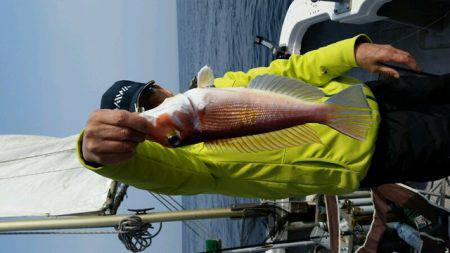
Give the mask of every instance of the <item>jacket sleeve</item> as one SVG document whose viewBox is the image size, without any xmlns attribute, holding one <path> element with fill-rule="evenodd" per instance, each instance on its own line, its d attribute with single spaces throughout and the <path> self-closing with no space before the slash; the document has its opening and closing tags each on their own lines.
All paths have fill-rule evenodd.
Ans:
<svg viewBox="0 0 450 253">
<path fill-rule="evenodd" d="M 340 76 L 345 72 L 353 68 L 358 66 L 355 59 L 355 47 L 358 43 L 365 42 L 371 42 L 370 38 L 365 35 L 359 35 L 352 38 L 340 41 L 318 49 L 306 53 L 302 55 L 293 55 L 287 60 L 281 59 L 275 60 L 267 67 L 254 68 L 246 72 L 228 72 L 221 78 L 215 79 L 215 86 L 220 87 L 235 86 L 233 87 L 245 86 L 255 77 L 262 74 L 276 74 L 300 79 L 306 82 L 317 86 L 321 86 L 327 83 L 331 80 Z"/>
<path fill-rule="evenodd" d="M 146 141 L 138 145 L 135 155 L 129 160 L 120 163 L 116 165 L 108 165 L 100 167 L 94 167 L 90 165 L 83 159 L 81 151 L 82 133 L 78 140 L 77 147 L 77 151 L 80 163 L 85 167 L 98 174 L 136 187 L 142 189 L 170 195 L 177 194 L 189 195 L 194 194 L 212 192 L 216 185 L 215 180 L 209 172 L 206 166 L 201 160 L 179 148 L 175 149 L 166 148 L 154 142 Z"/>
</svg>

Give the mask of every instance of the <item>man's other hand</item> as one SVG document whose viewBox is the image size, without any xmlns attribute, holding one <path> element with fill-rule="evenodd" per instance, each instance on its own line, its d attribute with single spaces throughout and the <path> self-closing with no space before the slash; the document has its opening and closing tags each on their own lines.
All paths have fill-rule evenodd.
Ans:
<svg viewBox="0 0 450 253">
<path fill-rule="evenodd" d="M 102 109 L 93 112 L 89 118 L 84 133 L 82 147 L 83 158 L 88 162 L 94 162 L 102 165 L 115 164 L 129 159 L 133 156 L 137 144 L 145 140 L 146 134 L 152 127 L 150 123 L 136 113 L 131 113 L 124 110 L 114 110 Z"/>
<path fill-rule="evenodd" d="M 420 72 L 420 69 L 414 58 L 409 53 L 396 48 L 390 45 L 383 45 L 368 43 L 362 43 L 357 46 L 355 54 L 357 64 L 361 67 L 371 72 L 383 73 L 396 78 L 399 78 L 399 73 L 395 70 L 386 66 L 382 64 L 384 63 L 393 62 L 403 64 L 416 72 Z"/>
</svg>

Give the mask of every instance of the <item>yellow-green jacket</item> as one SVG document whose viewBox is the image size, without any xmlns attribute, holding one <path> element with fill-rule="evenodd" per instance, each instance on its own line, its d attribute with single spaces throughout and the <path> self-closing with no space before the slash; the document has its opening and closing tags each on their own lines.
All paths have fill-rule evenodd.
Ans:
<svg viewBox="0 0 450 253">
<path fill-rule="evenodd" d="M 370 165 L 370 161 L 374 151 L 379 119 L 378 107 L 371 91 L 365 86 L 364 91 L 373 112 L 373 124 L 365 141 L 359 141 L 346 136 L 324 125 L 310 124 L 321 138 L 323 144 L 311 144 L 279 150 L 267 151 L 255 153 L 221 153 L 207 149 L 202 143 L 175 149 L 164 147 L 154 142 L 146 141 L 138 145 L 136 153 L 133 158 L 113 166 L 109 165 L 98 168 L 89 167 L 83 160 L 80 149 L 82 134 L 79 139 L 78 150 L 81 162 L 87 168 L 103 176 L 143 189 L 165 194 L 187 194 L 214 193 L 230 195 L 273 199 L 317 193 L 336 194 L 348 193 L 357 189 L 360 181 L 365 175 Z M 300 79 L 320 88 L 328 95 L 334 94 L 360 81 L 340 75 L 356 66 L 354 53 L 357 36 L 301 55 L 292 55 L 289 60 L 275 60 L 267 67 L 255 68 L 246 72 L 227 72 L 224 77 L 215 79 L 214 85 L 218 88 L 227 87 L 246 87 L 251 79 L 262 74 L 276 74 Z"/>
</svg>

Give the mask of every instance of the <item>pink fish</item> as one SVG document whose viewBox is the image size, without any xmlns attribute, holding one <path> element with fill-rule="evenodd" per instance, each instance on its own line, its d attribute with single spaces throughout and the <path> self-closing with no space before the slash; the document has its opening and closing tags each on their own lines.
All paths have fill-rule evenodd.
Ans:
<svg viewBox="0 0 450 253">
<path fill-rule="evenodd" d="M 320 136 L 306 123 L 316 123 L 326 125 L 346 135 L 359 140 L 364 140 L 372 121 L 371 110 L 367 102 L 361 85 L 355 85 L 346 89 L 324 101 L 325 95 L 321 90 L 299 80 L 275 75 L 262 75 L 253 79 L 247 88 L 197 88 L 167 99 L 160 106 L 140 114 L 155 125 L 150 138 L 166 147 L 176 147 L 200 142 L 204 142 L 207 147 L 226 151 L 249 152 L 278 149 L 312 143 L 321 143 Z"/>
</svg>

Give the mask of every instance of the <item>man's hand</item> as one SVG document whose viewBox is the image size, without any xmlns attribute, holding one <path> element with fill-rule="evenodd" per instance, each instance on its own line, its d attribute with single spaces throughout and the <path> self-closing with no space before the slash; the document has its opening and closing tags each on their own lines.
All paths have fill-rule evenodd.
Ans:
<svg viewBox="0 0 450 253">
<path fill-rule="evenodd" d="M 133 155 L 137 144 L 145 140 L 146 135 L 152 127 L 150 122 L 140 116 L 136 113 L 131 113 L 124 110 L 111 110 L 101 109 L 93 112 L 88 120 L 84 133 L 82 147 L 83 158 L 88 162 L 94 162 L 102 165 L 115 164 L 130 159 Z"/>
<path fill-rule="evenodd" d="M 368 43 L 362 43 L 357 46 L 355 54 L 357 64 L 361 67 L 371 72 L 375 72 L 387 74 L 396 78 L 399 78 L 399 73 L 395 70 L 389 67 L 383 65 L 383 63 L 394 62 L 403 64 L 407 66 L 416 72 L 420 72 L 420 69 L 414 58 L 407 52 L 401 50 L 393 47 L 390 45 L 383 45 Z"/>
</svg>

